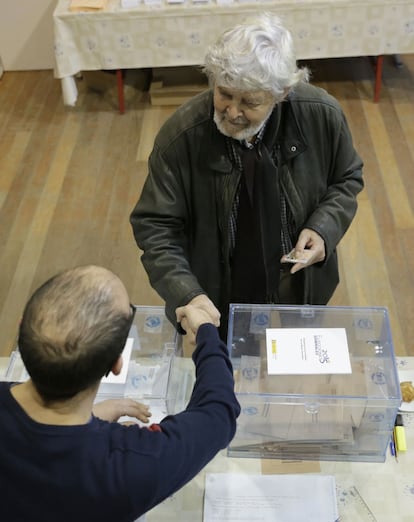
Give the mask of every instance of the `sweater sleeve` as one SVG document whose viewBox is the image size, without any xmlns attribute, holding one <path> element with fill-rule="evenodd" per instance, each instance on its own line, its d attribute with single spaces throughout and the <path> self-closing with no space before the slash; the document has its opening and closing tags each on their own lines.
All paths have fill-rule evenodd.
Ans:
<svg viewBox="0 0 414 522">
<path fill-rule="evenodd" d="M 138 483 L 142 480 L 149 486 L 145 501 L 146 505 L 145 512 L 178 490 L 196 475 L 219 451 L 227 446 L 234 436 L 236 429 L 236 420 L 240 412 L 240 406 L 235 395 L 232 367 L 225 344 L 220 340 L 217 329 L 212 324 L 205 324 L 199 328 L 197 336 L 197 347 L 192 357 L 196 367 L 196 380 L 190 400 L 185 411 L 165 418 L 160 424 L 161 432 L 148 432 L 145 437 L 140 437 L 140 447 L 136 449 L 139 455 L 132 454 L 128 465 L 132 475 L 138 473 Z M 140 506 L 142 509 L 142 495 L 138 494 Z M 138 465 L 139 469 L 134 470 L 130 467 Z M 130 497 L 134 504 L 134 494 Z"/>
</svg>

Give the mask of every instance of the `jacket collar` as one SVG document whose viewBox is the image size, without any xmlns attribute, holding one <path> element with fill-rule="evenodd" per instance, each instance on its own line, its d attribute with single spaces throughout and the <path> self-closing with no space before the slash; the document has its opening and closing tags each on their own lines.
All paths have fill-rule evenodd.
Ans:
<svg viewBox="0 0 414 522">
<path fill-rule="evenodd" d="M 287 161 L 304 152 L 307 147 L 306 141 L 303 135 L 289 96 L 285 100 L 276 106 L 267 123 L 267 127 L 263 139 L 263 143 L 270 152 L 279 140 L 280 145 L 282 161 Z M 215 125 L 213 118 L 214 111 L 213 98 L 211 97 L 210 115 L 211 121 L 209 136 L 206 144 L 204 161 L 214 170 L 219 172 L 226 173 L 232 170 L 232 164 L 230 160 L 226 145 L 226 141 Z"/>
</svg>

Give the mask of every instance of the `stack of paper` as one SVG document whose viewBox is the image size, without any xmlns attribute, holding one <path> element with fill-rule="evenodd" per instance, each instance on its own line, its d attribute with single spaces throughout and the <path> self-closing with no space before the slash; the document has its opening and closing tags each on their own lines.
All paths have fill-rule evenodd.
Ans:
<svg viewBox="0 0 414 522">
<path fill-rule="evenodd" d="M 121 7 L 126 9 L 129 8 L 137 7 L 140 3 L 141 0 L 121 0 Z"/>
<path fill-rule="evenodd" d="M 104 10 L 107 6 L 109 0 L 71 0 L 69 8 L 70 11 L 91 11 Z"/>
<path fill-rule="evenodd" d="M 302 474 L 282 475 L 219 474 L 212 473 L 206 475 L 204 511 L 204 522 L 256 521 L 267 522 L 296 522 L 300 521 L 313 522 L 338 522 L 338 510 L 336 492 L 335 477 L 328 475 Z"/>
</svg>

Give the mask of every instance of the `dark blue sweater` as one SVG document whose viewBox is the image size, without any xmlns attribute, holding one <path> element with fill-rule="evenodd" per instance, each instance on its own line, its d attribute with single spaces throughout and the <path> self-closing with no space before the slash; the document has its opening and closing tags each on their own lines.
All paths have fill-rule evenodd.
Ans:
<svg viewBox="0 0 414 522">
<path fill-rule="evenodd" d="M 196 371 L 196 380 L 193 392 L 186 410 L 176 415 L 167 417 L 160 422 L 161 431 L 106 422 L 93 417 L 89 425 L 61 426 L 39 424 L 28 417 L 10 393 L 10 383 L 0 383 L 0 493 L 2 500 L 1 519 L 8 522 L 131 522 L 172 494 L 194 477 L 234 436 L 240 408 L 234 393 L 232 370 L 225 345 L 219 339 L 216 328 L 211 325 L 204 325 L 199 329 L 197 338 L 198 346 L 193 355 Z"/>
</svg>

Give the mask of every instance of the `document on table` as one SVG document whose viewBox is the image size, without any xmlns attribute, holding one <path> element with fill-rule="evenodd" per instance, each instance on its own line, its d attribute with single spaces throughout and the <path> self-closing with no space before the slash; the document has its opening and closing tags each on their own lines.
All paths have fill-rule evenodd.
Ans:
<svg viewBox="0 0 414 522">
<path fill-rule="evenodd" d="M 106 8 L 108 0 L 71 0 L 68 8 L 72 11 L 81 10 L 102 10 Z"/>
<path fill-rule="evenodd" d="M 203 522 L 304 522 L 337 522 L 339 518 L 336 496 L 335 478 L 329 475 L 299 474 L 264 475 L 207 473 L 206 477 Z"/>
<path fill-rule="evenodd" d="M 345 328 L 268 328 L 266 332 L 266 344 L 269 375 L 284 374 L 352 374 L 346 332 Z"/>
</svg>

